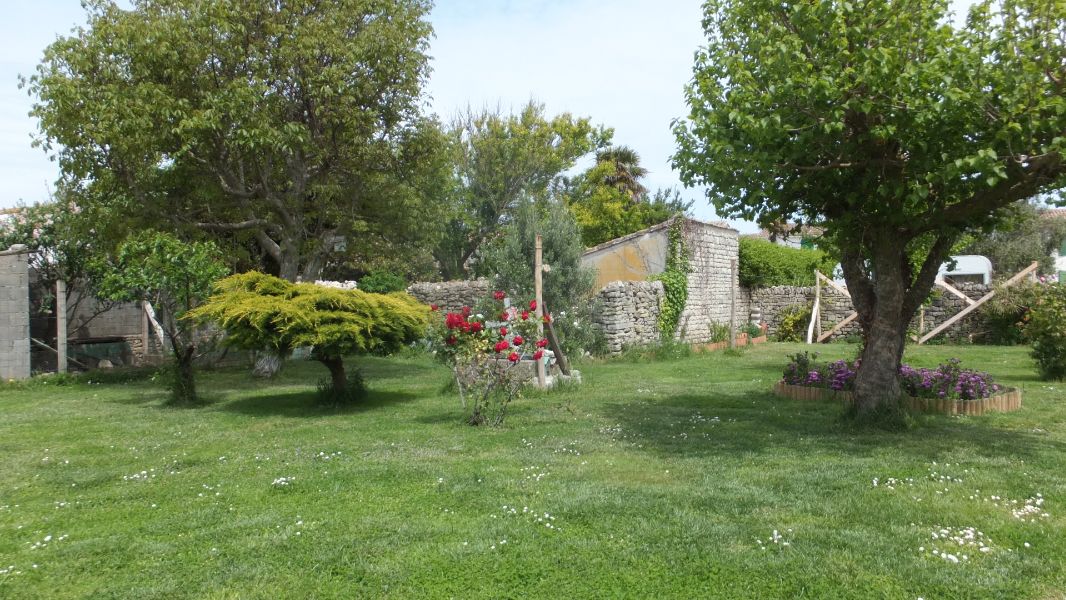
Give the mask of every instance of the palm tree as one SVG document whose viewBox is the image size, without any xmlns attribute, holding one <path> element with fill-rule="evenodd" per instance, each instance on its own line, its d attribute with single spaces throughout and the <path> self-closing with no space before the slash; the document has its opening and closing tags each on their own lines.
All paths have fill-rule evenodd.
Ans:
<svg viewBox="0 0 1066 600">
<path fill-rule="evenodd" d="M 629 193 L 633 201 L 641 201 L 648 191 L 639 180 L 648 174 L 648 170 L 640 166 L 640 158 L 637 152 L 628 146 L 612 146 L 596 152 L 596 164 L 610 162 L 614 164 L 614 173 L 606 178 L 604 183 L 616 186 L 621 190 Z"/>
</svg>

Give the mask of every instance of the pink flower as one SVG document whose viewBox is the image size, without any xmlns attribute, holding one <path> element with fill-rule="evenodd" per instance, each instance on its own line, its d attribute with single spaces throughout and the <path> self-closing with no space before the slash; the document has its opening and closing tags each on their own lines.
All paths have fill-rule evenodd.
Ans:
<svg viewBox="0 0 1066 600">
<path fill-rule="evenodd" d="M 499 331 L 500 335 L 502 336 L 506 336 L 508 333 L 508 329 L 505 327 L 501 327 Z"/>
</svg>

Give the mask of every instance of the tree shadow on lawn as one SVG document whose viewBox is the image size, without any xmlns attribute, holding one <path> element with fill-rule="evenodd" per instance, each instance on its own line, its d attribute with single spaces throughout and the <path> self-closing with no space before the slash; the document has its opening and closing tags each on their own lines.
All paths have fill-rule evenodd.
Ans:
<svg viewBox="0 0 1066 600">
<path fill-rule="evenodd" d="M 981 417 L 956 418 L 937 415 L 921 416 L 910 430 L 898 432 L 861 429 L 845 421 L 841 405 L 830 402 L 806 402 L 781 399 L 767 393 L 717 393 L 703 395 L 687 394 L 640 402 L 607 405 L 602 409 L 606 417 L 620 426 L 623 435 L 650 451 L 666 455 L 741 455 L 778 453 L 791 450 L 807 453 L 835 453 L 850 456 L 866 456 L 890 450 L 926 461 L 942 459 L 942 455 L 962 448 L 982 457 L 1032 457 L 1049 452 L 1066 452 L 1066 444 L 1034 434 L 991 426 Z"/>
<path fill-rule="evenodd" d="M 418 399 L 419 395 L 398 391 L 370 389 L 365 400 L 342 406 L 333 406 L 320 403 L 316 392 L 303 390 L 270 394 L 259 394 L 230 401 L 221 401 L 216 404 L 218 410 L 252 416 L 279 416 L 297 418 L 318 418 L 326 416 L 362 413 Z"/>
</svg>

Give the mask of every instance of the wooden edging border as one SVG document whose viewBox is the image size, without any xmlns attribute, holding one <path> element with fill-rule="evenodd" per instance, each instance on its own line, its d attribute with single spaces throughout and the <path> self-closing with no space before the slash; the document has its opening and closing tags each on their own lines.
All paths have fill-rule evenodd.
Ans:
<svg viewBox="0 0 1066 600">
<path fill-rule="evenodd" d="M 904 396 L 904 403 L 908 409 L 919 412 L 953 415 L 981 415 L 987 412 L 1007 412 L 1019 410 L 1022 404 L 1021 389 L 1009 388 L 998 394 L 987 398 L 976 400 L 931 399 Z M 822 388 L 786 384 L 779 381 L 774 384 L 773 394 L 788 399 L 809 401 L 830 400 L 849 404 L 853 402 L 853 392 L 838 391 Z"/>
</svg>

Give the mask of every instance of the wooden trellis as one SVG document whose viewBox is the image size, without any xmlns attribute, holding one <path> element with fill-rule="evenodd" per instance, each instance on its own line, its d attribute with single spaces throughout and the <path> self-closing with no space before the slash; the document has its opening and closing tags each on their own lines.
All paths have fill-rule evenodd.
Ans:
<svg viewBox="0 0 1066 600">
<path fill-rule="evenodd" d="M 827 332 L 822 332 L 820 315 L 821 303 L 821 290 L 823 282 L 851 299 L 847 290 L 816 269 L 815 301 L 807 334 L 807 343 L 824 342 L 858 317 L 857 311 L 853 311 Z M 936 285 L 963 300 L 967 305 L 959 312 L 932 330 L 919 337 L 911 338 L 921 345 L 950 328 L 996 295 L 996 289 L 990 291 L 979 299 L 975 300 L 942 279 L 937 279 Z M 1039 266 L 1039 262 L 1034 262 L 1013 276 L 1001 285 L 1000 288 L 1009 288 L 1027 277 L 1033 279 Z"/>
</svg>

